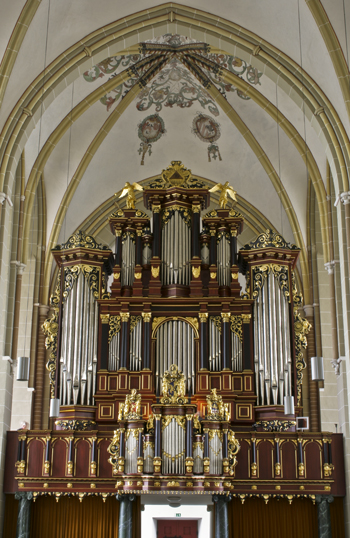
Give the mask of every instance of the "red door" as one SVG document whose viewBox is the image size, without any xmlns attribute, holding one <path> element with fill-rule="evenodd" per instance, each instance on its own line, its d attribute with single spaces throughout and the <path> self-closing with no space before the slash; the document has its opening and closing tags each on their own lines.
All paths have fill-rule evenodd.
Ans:
<svg viewBox="0 0 350 538">
<path fill-rule="evenodd" d="M 158 538 L 197 538 L 197 520 L 175 519 L 177 520 L 158 520 Z"/>
</svg>

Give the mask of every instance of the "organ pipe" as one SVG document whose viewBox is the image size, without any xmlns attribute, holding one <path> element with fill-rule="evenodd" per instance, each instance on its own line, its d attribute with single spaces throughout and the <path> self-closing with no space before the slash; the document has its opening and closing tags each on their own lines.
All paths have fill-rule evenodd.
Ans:
<svg viewBox="0 0 350 538">
<path fill-rule="evenodd" d="M 161 280 L 163 285 L 179 284 L 188 286 L 190 282 L 190 278 L 191 242 L 191 229 L 180 210 L 175 210 L 168 220 L 162 221 L 164 222 L 161 241 L 162 245 L 162 261 Z"/>
<path fill-rule="evenodd" d="M 88 279 L 89 275 L 86 277 L 81 269 L 75 269 L 77 276 L 73 278 L 73 284 L 68 292 L 63 306 L 62 325 L 62 332 L 60 384 L 60 405 L 92 405 L 96 379 L 98 332 L 98 305 L 93 291 L 90 287 Z"/>
<path fill-rule="evenodd" d="M 180 370 L 184 373 L 187 393 L 193 394 L 195 385 L 195 346 L 193 329 L 190 324 L 182 320 L 170 320 L 159 326 L 156 335 L 156 350 L 155 365 L 156 393 L 160 395 L 161 390 L 161 385 L 164 372 L 170 369 L 171 364 L 176 364 Z"/>
</svg>

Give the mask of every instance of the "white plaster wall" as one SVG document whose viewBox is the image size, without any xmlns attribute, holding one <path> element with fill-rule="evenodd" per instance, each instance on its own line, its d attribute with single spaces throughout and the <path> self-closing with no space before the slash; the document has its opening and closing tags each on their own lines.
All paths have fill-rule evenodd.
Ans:
<svg viewBox="0 0 350 538">
<path fill-rule="evenodd" d="M 157 521 L 160 519 L 178 519 L 175 514 L 181 514 L 181 519 L 198 519 L 198 538 L 211 538 L 211 516 L 212 512 L 207 512 L 207 505 L 183 505 L 176 508 L 173 508 L 168 505 L 155 505 L 145 505 L 145 509 L 141 513 L 141 538 L 157 538 Z"/>
</svg>

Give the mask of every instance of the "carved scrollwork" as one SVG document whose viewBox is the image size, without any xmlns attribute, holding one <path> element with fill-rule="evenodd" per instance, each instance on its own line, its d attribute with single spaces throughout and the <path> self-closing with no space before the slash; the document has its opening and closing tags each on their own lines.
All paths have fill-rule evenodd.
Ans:
<svg viewBox="0 0 350 538">
<path fill-rule="evenodd" d="M 130 394 L 126 396 L 125 402 L 123 406 L 119 406 L 121 411 L 118 416 L 118 420 L 122 420 L 122 419 L 126 420 L 139 419 L 141 418 L 141 395 L 137 393 L 137 389 L 132 389 Z"/>
<path fill-rule="evenodd" d="M 236 466 L 238 462 L 236 457 L 241 448 L 240 445 L 239 441 L 235 438 L 235 434 L 232 430 L 228 430 L 228 449 L 229 469 L 229 473 L 231 476 L 234 475 L 234 469 Z"/>
<path fill-rule="evenodd" d="M 46 319 L 42 325 L 42 329 L 45 336 L 45 348 L 50 351 L 49 358 L 46 367 L 49 372 L 50 388 L 50 397 L 54 399 L 54 392 L 56 376 L 57 343 L 58 339 L 58 323 L 60 299 L 60 293 L 61 285 L 60 272 L 59 274 L 56 287 L 54 294 L 50 298 L 50 304 L 53 308 L 54 311 L 51 317 Z"/>
<path fill-rule="evenodd" d="M 118 470 L 118 462 L 120 451 L 120 431 L 115 429 L 114 434 L 114 435 L 110 444 L 107 449 L 107 450 L 110 455 L 108 462 L 112 465 L 113 469 L 113 474 L 116 474 Z"/>
<path fill-rule="evenodd" d="M 241 342 L 242 342 L 243 335 L 242 330 L 242 317 L 239 315 L 231 315 L 230 322 L 231 331 L 238 337 Z"/>
<path fill-rule="evenodd" d="M 254 430 L 258 427 L 262 427 L 263 431 L 274 432 L 283 432 L 287 431 L 291 427 L 296 425 L 296 422 L 287 420 L 286 421 L 282 421 L 275 419 L 277 420 L 265 421 L 257 421 L 253 426 Z"/>
<path fill-rule="evenodd" d="M 67 250 L 74 249 L 79 247 L 84 248 L 102 250 L 109 250 L 109 247 L 100 243 L 97 243 L 93 237 L 85 234 L 81 229 L 68 238 L 67 243 L 64 243 L 53 248 L 52 250 Z"/>
<path fill-rule="evenodd" d="M 131 334 L 138 323 L 143 318 L 140 316 L 131 316 L 130 319 L 130 332 Z"/>
<path fill-rule="evenodd" d="M 109 333 L 108 342 L 110 342 L 113 337 L 119 332 L 120 332 L 121 326 L 121 318 L 118 314 L 117 316 L 110 316 L 109 321 Z"/>
<path fill-rule="evenodd" d="M 168 209 L 164 209 L 163 213 L 162 214 L 162 227 L 164 227 L 175 213 L 177 211 L 186 224 L 190 229 L 191 225 L 191 216 L 190 211 L 186 208 L 178 205 L 174 205 Z"/>
<path fill-rule="evenodd" d="M 279 286 L 285 297 L 289 298 L 290 294 L 289 289 L 289 282 L 288 267 L 286 266 L 275 264 L 264 264 L 266 265 L 256 266 L 253 269 L 253 299 L 256 299 L 258 297 L 259 293 L 263 286 L 266 278 L 268 274 L 272 271 L 275 277 L 278 280 Z"/>
<path fill-rule="evenodd" d="M 311 329 L 311 325 L 306 318 L 302 317 L 298 311 L 298 310 L 302 303 L 302 296 L 298 291 L 296 285 L 294 272 L 292 272 L 292 290 L 293 296 L 294 318 L 295 355 L 297 379 L 297 406 L 301 405 L 301 399 L 302 381 L 303 375 L 302 371 L 306 366 L 303 355 L 302 350 L 307 348 L 307 335 Z"/>
<path fill-rule="evenodd" d="M 298 251 L 301 249 L 293 244 L 289 243 L 279 234 L 271 229 L 267 229 L 264 233 L 262 233 L 253 241 L 246 245 L 240 250 L 246 251 L 259 249 L 271 247 Z"/>
<path fill-rule="evenodd" d="M 62 430 L 67 431 L 86 431 L 90 429 L 91 427 L 96 425 L 96 421 L 86 420 L 78 420 L 73 419 L 69 420 L 59 420 L 55 421 L 56 425 L 61 427 Z"/>
<path fill-rule="evenodd" d="M 213 322 L 217 329 L 221 332 L 222 320 L 221 316 L 210 316 L 210 320 Z"/>
<path fill-rule="evenodd" d="M 167 415 L 162 418 L 162 431 L 169 425 L 173 418 L 176 422 L 185 432 L 186 428 L 186 417 L 177 415 Z"/>
</svg>

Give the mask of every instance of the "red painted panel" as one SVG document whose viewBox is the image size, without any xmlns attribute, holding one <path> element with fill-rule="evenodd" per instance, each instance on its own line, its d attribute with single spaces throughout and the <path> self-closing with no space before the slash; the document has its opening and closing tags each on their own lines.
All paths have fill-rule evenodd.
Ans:
<svg viewBox="0 0 350 538">
<path fill-rule="evenodd" d="M 243 440 L 239 443 L 241 444 L 241 448 L 237 455 L 237 461 L 238 463 L 235 469 L 235 477 L 238 479 L 249 479 L 249 444 Z"/>
<path fill-rule="evenodd" d="M 108 459 L 110 455 L 107 450 L 109 445 L 111 441 L 107 439 L 108 440 L 102 440 L 98 445 L 98 476 L 102 478 L 112 478 L 112 464 L 108 463 Z"/>
<path fill-rule="evenodd" d="M 29 444 L 27 450 L 27 458 L 28 472 L 28 476 L 35 477 L 41 477 L 43 469 L 43 459 L 44 455 L 45 447 L 42 441 L 34 439 Z"/>
<path fill-rule="evenodd" d="M 176 520 L 158 520 L 158 532 L 157 534 L 158 538 L 197 538 L 197 520 L 187 520 L 180 519 Z"/>
<path fill-rule="evenodd" d="M 75 477 L 89 477 L 90 457 L 90 446 L 88 442 L 84 440 L 79 440 L 77 443 L 75 448 L 76 452 L 75 459 Z"/>
<path fill-rule="evenodd" d="M 59 439 L 53 444 L 52 453 L 52 474 L 55 478 L 58 477 L 64 477 L 66 473 L 67 455 L 66 457 L 67 449 L 67 445 L 65 441 Z"/>
<path fill-rule="evenodd" d="M 261 441 L 258 445 L 257 449 L 258 471 L 258 475 L 259 479 L 272 479 L 272 464 L 273 448 L 272 444 L 268 441 Z"/>
<path fill-rule="evenodd" d="M 130 390 L 135 389 L 140 390 L 140 378 L 138 377 L 133 376 L 131 377 L 130 378 Z"/>
<path fill-rule="evenodd" d="M 285 441 L 282 445 L 281 450 L 282 478 L 286 480 L 294 480 L 297 478 L 296 459 L 296 447 L 294 443 Z"/>
<path fill-rule="evenodd" d="M 321 449 L 320 445 L 316 442 L 310 441 L 305 446 L 305 462 L 306 478 L 309 480 L 316 480 L 321 479 L 321 468 L 322 462 L 321 453 Z"/>
<path fill-rule="evenodd" d="M 234 381 L 233 386 L 234 384 L 233 388 L 235 392 L 241 392 L 242 390 L 242 378 L 240 377 L 234 377 L 233 380 Z"/>
</svg>

